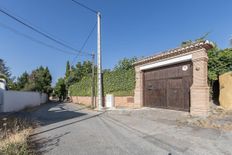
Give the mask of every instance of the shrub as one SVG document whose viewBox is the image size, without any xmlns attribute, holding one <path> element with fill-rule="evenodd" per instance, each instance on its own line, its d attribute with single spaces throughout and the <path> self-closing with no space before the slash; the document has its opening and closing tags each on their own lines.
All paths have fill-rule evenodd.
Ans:
<svg viewBox="0 0 232 155">
<path fill-rule="evenodd" d="M 208 77 L 210 82 L 218 80 L 218 77 L 222 74 L 227 72 L 232 71 L 232 49 L 228 49 L 220 50 L 216 48 L 215 48 L 208 52 L 209 59 L 208 64 Z"/>
<path fill-rule="evenodd" d="M 70 86 L 69 91 L 70 91 L 70 95 L 73 96 L 91 96 L 91 83 L 92 85 L 91 79 L 92 81 L 91 77 L 90 77 L 84 76 L 86 77 L 83 77 L 81 81 L 74 84 Z"/>
<path fill-rule="evenodd" d="M 107 94 L 113 94 L 116 96 L 129 96 L 133 95 L 135 86 L 135 73 L 134 69 L 130 69 L 128 70 L 117 70 L 108 72 L 104 72 L 103 77 L 103 85 L 104 95 Z M 70 87 L 70 95 L 73 96 L 91 96 L 91 77 L 87 77 L 85 76 L 80 82 L 76 83 Z M 97 84 L 95 81 L 95 90 L 97 90 Z"/>
</svg>

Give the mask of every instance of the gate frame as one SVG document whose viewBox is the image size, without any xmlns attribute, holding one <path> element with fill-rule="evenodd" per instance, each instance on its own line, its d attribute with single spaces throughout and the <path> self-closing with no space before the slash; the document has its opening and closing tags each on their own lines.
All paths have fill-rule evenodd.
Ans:
<svg viewBox="0 0 232 155">
<path fill-rule="evenodd" d="M 213 43 L 206 41 L 194 43 L 185 47 L 178 48 L 164 52 L 160 54 L 145 58 L 138 61 L 134 63 L 135 71 L 136 84 L 134 92 L 134 103 L 136 107 L 143 107 L 143 89 L 144 91 L 143 84 L 144 81 L 143 76 L 143 71 L 145 70 L 159 67 L 178 63 L 188 61 L 192 61 L 193 67 L 193 83 L 190 89 L 190 114 L 196 116 L 207 116 L 210 108 L 209 99 L 208 73 L 208 58 L 207 51 L 214 47 Z"/>
</svg>

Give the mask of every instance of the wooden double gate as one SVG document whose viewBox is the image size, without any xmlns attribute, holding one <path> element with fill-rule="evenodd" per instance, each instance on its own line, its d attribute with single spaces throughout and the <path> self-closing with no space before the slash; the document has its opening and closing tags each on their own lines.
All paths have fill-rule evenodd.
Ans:
<svg viewBox="0 0 232 155">
<path fill-rule="evenodd" d="M 171 109 L 183 111 L 190 111 L 190 88 L 192 84 L 193 80 L 193 74 L 192 63 L 190 62 L 184 62 L 186 63 L 181 63 L 156 69 L 144 71 L 144 106 L 151 107 L 155 107 Z"/>
</svg>

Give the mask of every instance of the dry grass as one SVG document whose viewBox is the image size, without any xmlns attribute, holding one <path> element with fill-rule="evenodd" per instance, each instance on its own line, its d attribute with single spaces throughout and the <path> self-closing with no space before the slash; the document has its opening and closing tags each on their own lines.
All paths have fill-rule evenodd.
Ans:
<svg viewBox="0 0 232 155">
<path fill-rule="evenodd" d="M 179 124 L 179 125 L 184 124 L 196 126 L 204 128 L 211 128 L 226 131 L 232 131 L 232 111 L 227 111 L 222 108 L 218 106 L 218 107 L 215 108 L 211 110 L 210 114 L 208 117 L 204 118 L 189 117 L 181 120 L 178 120 Z"/>
<path fill-rule="evenodd" d="M 31 151 L 29 149 L 28 143 L 27 141 L 29 136 L 31 132 L 31 129 L 26 129 L 17 133 L 9 135 L 7 138 L 3 139 L 0 143 L 0 154 L 17 155 L 27 155 L 31 154 Z"/>
<path fill-rule="evenodd" d="M 31 121 L 14 116 L 9 116 L 1 118 L 0 119 L 0 155 L 4 154 L 11 155 L 26 155 L 33 154 L 29 147 L 28 138 L 33 128 L 33 123 L 31 123 Z"/>
<path fill-rule="evenodd" d="M 197 120 L 193 122 L 192 121 L 192 125 L 198 126 L 204 128 L 212 128 L 220 130 L 228 131 L 232 131 L 232 123 L 225 123 L 221 124 L 220 122 L 220 124 L 213 122 L 215 121 L 209 120 Z"/>
</svg>

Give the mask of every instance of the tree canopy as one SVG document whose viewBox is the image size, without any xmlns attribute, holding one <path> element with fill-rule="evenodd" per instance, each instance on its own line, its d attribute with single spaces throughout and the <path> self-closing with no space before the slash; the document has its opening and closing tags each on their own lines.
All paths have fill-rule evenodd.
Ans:
<svg viewBox="0 0 232 155">
<path fill-rule="evenodd" d="M 92 73 L 92 63 L 89 61 L 84 61 L 83 63 L 79 62 L 74 66 L 71 67 L 69 63 L 70 62 L 67 62 L 66 67 L 65 80 L 66 86 L 68 87 L 74 83 L 79 81 L 85 76 L 90 75 L 88 74 Z"/>
<path fill-rule="evenodd" d="M 221 50 L 216 47 L 215 48 L 209 51 L 208 54 L 209 59 L 208 64 L 208 77 L 210 82 L 217 80 L 218 80 L 219 75 L 220 75 L 229 71 L 232 71 L 232 47 L 231 49 L 227 49 Z"/>
<path fill-rule="evenodd" d="M 31 91 L 36 91 L 45 93 L 50 94 L 52 91 L 51 85 L 52 79 L 52 77 L 48 68 L 47 67 L 45 68 L 41 66 L 40 67 L 32 71 L 32 72 L 29 76 L 28 80 L 28 84 L 27 82 L 24 88 L 24 90 Z"/>
<path fill-rule="evenodd" d="M 7 67 L 3 59 L 0 59 L 0 75 L 1 73 L 3 77 L 4 76 L 9 79 L 10 79 L 11 75 L 11 73 L 9 67 Z"/>
<path fill-rule="evenodd" d="M 0 59 L 0 77 L 5 79 L 7 82 L 7 89 L 9 89 L 13 90 L 17 89 L 16 83 L 14 81 L 14 77 L 11 77 L 10 67 L 9 69 L 8 65 L 7 67 L 5 61 L 2 59 Z"/>
<path fill-rule="evenodd" d="M 60 101 L 66 98 L 67 92 L 65 81 L 63 78 L 60 78 L 56 84 L 54 88 L 54 92 L 59 99 Z"/>
<path fill-rule="evenodd" d="M 69 61 L 68 62 L 67 60 L 66 67 L 65 77 L 69 77 L 70 75 L 71 69 Z"/>
<path fill-rule="evenodd" d="M 125 58 L 119 61 L 117 65 L 115 66 L 114 70 L 126 70 L 133 69 L 133 63 L 138 60 L 136 59 L 138 58 L 134 57 L 132 58 Z"/>
<path fill-rule="evenodd" d="M 17 78 L 17 83 L 16 81 L 17 85 L 17 90 L 23 90 L 28 82 L 29 82 L 29 74 L 26 72 L 25 71 L 22 75 Z"/>
</svg>

